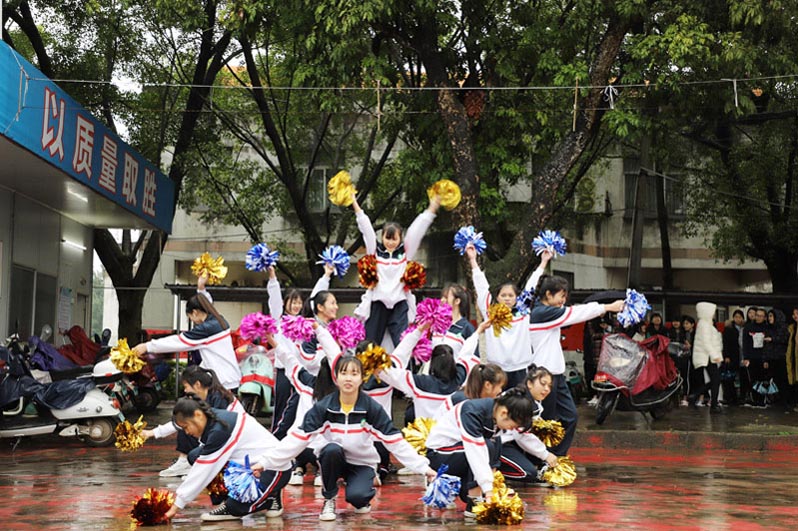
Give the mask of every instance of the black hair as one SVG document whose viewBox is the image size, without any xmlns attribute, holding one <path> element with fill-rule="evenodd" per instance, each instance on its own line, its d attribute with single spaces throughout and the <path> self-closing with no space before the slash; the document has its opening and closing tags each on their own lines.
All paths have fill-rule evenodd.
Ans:
<svg viewBox="0 0 798 531">
<path fill-rule="evenodd" d="M 464 286 L 454 283 L 447 283 L 442 290 L 442 295 L 445 295 L 450 292 L 454 298 L 459 300 L 458 308 L 460 315 L 468 319 L 470 315 L 470 297 Z"/>
<path fill-rule="evenodd" d="M 506 390 L 498 397 L 494 400 L 494 408 L 498 406 L 503 406 L 507 408 L 509 418 L 518 424 L 518 431 L 528 431 L 531 427 L 534 412 L 536 408 L 534 401 L 525 386 L 519 385 Z"/>
<path fill-rule="evenodd" d="M 650 315 L 649 320 L 650 321 L 654 321 L 652 320 L 656 317 L 659 317 L 661 321 L 661 323 L 665 321 L 664 320 L 662 316 L 659 312 L 654 312 Z"/>
<path fill-rule="evenodd" d="M 214 317 L 224 329 L 228 329 L 229 325 L 225 319 L 221 316 L 207 297 L 202 294 L 198 293 L 188 299 L 185 310 L 186 314 L 190 314 L 195 310 L 199 310 Z"/>
<path fill-rule="evenodd" d="M 181 375 L 181 379 L 191 385 L 198 383 L 209 392 L 214 392 L 222 396 L 230 404 L 236 399 L 232 392 L 222 386 L 215 372 L 211 369 L 207 369 L 197 365 L 189 365 L 183 371 Z"/>
<path fill-rule="evenodd" d="M 504 370 L 498 365 L 491 363 L 481 364 L 472 369 L 469 374 L 465 384 L 464 391 L 466 397 L 472 399 L 481 398 L 481 393 L 485 383 L 489 382 L 494 385 L 503 384 L 507 383 L 507 376 Z"/>
<path fill-rule="evenodd" d="M 457 369 L 452 348 L 449 345 L 441 344 L 434 347 L 432 351 L 430 362 L 429 374 L 447 383 L 455 381 L 457 377 Z"/>
<path fill-rule="evenodd" d="M 554 275 L 544 275 L 541 276 L 535 289 L 536 299 L 541 301 L 547 299 L 547 292 L 553 295 L 562 291 L 569 292 L 569 283 L 565 278 Z"/>
<path fill-rule="evenodd" d="M 329 297 L 333 297 L 333 295 L 330 291 L 322 290 L 317 293 L 312 299 L 311 305 L 311 309 L 314 316 L 316 316 L 318 312 L 318 306 L 325 305 Z"/>
<path fill-rule="evenodd" d="M 739 314 L 743 319 L 745 319 L 745 315 L 743 311 L 742 310 L 738 308 L 733 312 L 732 317 L 733 317 Z"/>
<path fill-rule="evenodd" d="M 200 399 L 196 395 L 190 394 L 185 397 L 178 399 L 173 409 L 172 417 L 172 421 L 177 427 L 177 422 L 185 420 L 194 416 L 195 412 L 199 410 L 210 420 L 218 422 L 226 428 L 229 428 L 228 424 L 218 418 L 210 405 L 206 402 Z"/>
<path fill-rule="evenodd" d="M 695 324 L 695 320 L 692 316 L 686 315 L 682 317 L 682 321 L 685 322 L 685 321 L 690 323 L 694 325 Z"/>
<path fill-rule="evenodd" d="M 403 235 L 403 230 L 402 226 L 398 223 L 394 221 L 389 221 L 384 224 L 382 228 L 382 232 L 383 236 L 390 238 L 394 238 L 397 233 L 401 239 Z"/>
<path fill-rule="evenodd" d="M 497 287 L 495 295 L 495 299 L 498 299 L 498 296 L 501 291 L 506 287 L 511 287 L 516 297 L 518 296 L 519 292 L 517 285 L 513 282 L 504 282 Z"/>
<path fill-rule="evenodd" d="M 288 306 L 293 300 L 298 299 L 304 303 L 300 291 L 295 288 L 288 288 L 285 292 L 283 298 L 283 312 L 288 315 Z M 300 309 L 300 313 L 303 311 Z"/>
<path fill-rule="evenodd" d="M 332 376 L 333 372 L 330 367 L 326 356 L 321 362 L 318 374 L 314 385 L 313 396 L 314 401 L 318 401 L 338 389 Z M 363 369 L 361 361 L 356 356 L 343 355 L 336 360 L 334 369 L 336 374 L 350 365 L 354 364 L 358 366 L 362 375 Z"/>
<path fill-rule="evenodd" d="M 529 365 L 525 378 L 524 383 L 532 383 L 541 378 L 545 376 L 553 377 L 551 373 L 547 368 L 538 365 L 534 364 Z"/>
</svg>

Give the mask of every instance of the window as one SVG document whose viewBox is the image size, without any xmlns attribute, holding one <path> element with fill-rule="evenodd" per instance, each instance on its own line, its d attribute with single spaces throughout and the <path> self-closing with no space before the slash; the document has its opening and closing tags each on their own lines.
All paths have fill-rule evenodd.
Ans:
<svg viewBox="0 0 798 531">
<path fill-rule="evenodd" d="M 313 213 L 323 213 L 329 206 L 331 212 L 339 212 L 340 208 L 330 203 L 327 188 L 327 184 L 329 180 L 335 173 L 330 168 L 314 168 L 311 173 L 308 189 L 308 195 L 307 206 L 309 211 Z"/>
<path fill-rule="evenodd" d="M 57 278 L 13 264 L 11 274 L 9 308 L 9 320 L 8 327 L 9 333 L 16 333 L 24 339 L 32 335 L 37 335 L 43 324 L 55 325 L 57 294 Z"/>
<path fill-rule="evenodd" d="M 625 217 L 632 217 L 635 206 L 636 183 L 639 177 L 641 179 L 640 184 L 643 188 L 642 193 L 642 209 L 644 217 L 648 219 L 657 218 L 656 186 L 661 182 L 657 176 L 640 173 L 640 163 L 638 158 L 624 158 L 624 181 Z M 679 174 L 670 174 L 664 179 L 666 208 L 669 216 L 679 218 L 684 216 L 684 190 Z"/>
</svg>

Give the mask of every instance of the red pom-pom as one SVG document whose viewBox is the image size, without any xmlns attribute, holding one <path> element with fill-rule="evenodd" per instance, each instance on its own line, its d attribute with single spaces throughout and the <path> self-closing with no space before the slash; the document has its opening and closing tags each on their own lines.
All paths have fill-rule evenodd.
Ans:
<svg viewBox="0 0 798 531">
<path fill-rule="evenodd" d="M 360 284 L 367 289 L 373 288 L 378 282 L 377 264 L 376 255 L 365 255 L 359 259 L 357 263 L 359 279 Z"/>
<path fill-rule="evenodd" d="M 132 519 L 140 526 L 148 526 L 162 524 L 166 524 L 168 520 L 165 515 L 174 503 L 174 495 L 167 490 L 162 490 L 153 488 L 149 488 L 142 497 L 137 497 L 133 504 L 133 508 L 130 513 Z"/>
<path fill-rule="evenodd" d="M 206 489 L 210 495 L 219 496 L 227 496 L 228 490 L 224 482 L 224 471 L 220 471 L 214 479 L 207 485 Z"/>
<path fill-rule="evenodd" d="M 426 283 L 426 271 L 423 265 L 415 261 L 411 261 L 407 264 L 405 272 L 401 280 L 405 286 L 404 290 L 414 290 L 422 288 Z"/>
</svg>

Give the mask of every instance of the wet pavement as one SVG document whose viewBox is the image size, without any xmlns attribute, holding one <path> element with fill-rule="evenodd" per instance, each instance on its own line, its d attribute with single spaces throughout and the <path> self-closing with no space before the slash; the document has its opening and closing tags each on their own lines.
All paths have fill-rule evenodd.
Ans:
<svg viewBox="0 0 798 531">
<path fill-rule="evenodd" d="M 723 419 L 710 418 L 708 411 L 680 410 L 672 412 L 670 428 L 666 421 L 651 423 L 632 413 L 614 413 L 602 427 L 596 427 L 585 407 L 573 456 L 580 478 L 569 488 L 516 487 L 526 503 L 527 515 L 520 529 L 651 529 L 655 530 L 792 529 L 798 515 L 798 501 L 794 493 L 798 468 L 798 451 L 756 451 L 671 444 L 649 447 L 635 447 L 633 436 L 671 433 L 674 441 L 685 442 L 677 437 L 690 431 L 672 428 L 674 424 L 685 423 L 682 427 L 733 426 L 742 431 L 704 432 L 719 438 L 728 433 L 769 439 L 797 434 L 798 414 L 786 415 L 760 410 L 728 412 Z M 180 479 L 158 477 L 157 473 L 174 459 L 173 440 L 149 441 L 142 450 L 128 455 L 114 448 L 91 449 L 79 441 L 50 436 L 23 440 L 13 451 L 8 441 L 0 441 L 0 500 L 0 528 L 17 530 L 63 530 L 130 529 L 128 513 L 132 500 L 149 487 L 176 489 Z M 221 530 L 254 527 L 264 529 L 351 531 L 364 529 L 488 529 L 496 527 L 462 523 L 462 509 L 445 511 L 425 509 L 417 499 L 424 493 L 421 476 L 390 476 L 374 500 L 371 515 L 355 515 L 340 495 L 336 522 L 319 522 L 321 495 L 309 479 L 303 487 L 285 487 L 285 514 L 280 518 L 267 520 L 263 515 L 248 516 L 241 521 L 201 524 L 199 517 L 212 506 L 203 494 L 172 522 L 171 528 Z M 591 443 L 589 437 L 625 432 L 627 447 L 605 447 Z M 168 405 L 164 405 L 152 421 L 168 418 Z M 773 425 L 791 433 L 769 431 Z M 750 431 L 758 422 L 762 429 Z"/>
</svg>

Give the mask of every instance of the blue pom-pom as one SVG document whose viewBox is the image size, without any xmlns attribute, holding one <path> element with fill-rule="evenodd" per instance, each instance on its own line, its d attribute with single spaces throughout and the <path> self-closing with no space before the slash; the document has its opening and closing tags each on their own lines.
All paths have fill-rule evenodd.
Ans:
<svg viewBox="0 0 798 531">
<path fill-rule="evenodd" d="M 632 289 L 627 289 L 625 302 L 623 310 L 617 314 L 617 321 L 625 328 L 629 327 L 642 321 L 651 307 L 648 303 L 645 296 Z"/>
<path fill-rule="evenodd" d="M 454 249 L 458 250 L 461 255 L 463 255 L 468 244 L 470 243 L 474 245 L 477 255 L 482 254 L 486 248 L 486 243 L 481 232 L 476 232 L 474 226 L 466 226 L 460 228 L 454 237 Z"/>
<path fill-rule="evenodd" d="M 522 315 L 527 315 L 530 313 L 534 300 L 534 289 L 522 291 L 517 297 L 515 309 Z"/>
<path fill-rule="evenodd" d="M 243 465 L 230 460 L 224 472 L 224 482 L 228 492 L 228 496 L 242 503 L 252 503 L 259 499 L 263 493 L 260 484 L 259 479 L 255 477 L 250 465 L 249 457 L 247 454 Z"/>
<path fill-rule="evenodd" d="M 340 246 L 334 245 L 326 248 L 319 256 L 322 260 L 316 263 L 321 263 L 335 267 L 335 273 L 339 278 L 344 276 L 350 267 L 350 255 Z"/>
<path fill-rule="evenodd" d="M 279 257 L 279 251 L 271 251 L 267 245 L 262 243 L 254 245 L 248 252 L 247 251 L 245 265 L 246 269 L 257 272 L 261 272 L 276 264 Z"/>
<path fill-rule="evenodd" d="M 539 233 L 532 241 L 532 247 L 536 255 L 540 255 L 547 250 L 551 252 L 554 256 L 565 256 L 567 245 L 565 240 L 558 231 L 544 230 Z"/>
<path fill-rule="evenodd" d="M 425 505 L 441 509 L 445 508 L 451 504 L 458 495 L 461 487 L 461 478 L 445 474 L 448 469 L 448 465 L 444 464 L 438 470 L 435 479 L 428 485 L 424 495 L 421 499 Z"/>
</svg>

